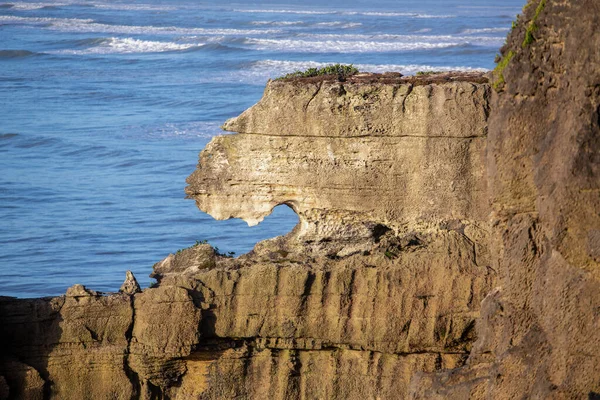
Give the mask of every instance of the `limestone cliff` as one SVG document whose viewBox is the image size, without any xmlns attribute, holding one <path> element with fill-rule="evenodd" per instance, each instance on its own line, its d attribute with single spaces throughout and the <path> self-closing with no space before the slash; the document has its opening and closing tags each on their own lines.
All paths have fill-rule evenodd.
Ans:
<svg viewBox="0 0 600 400">
<path fill-rule="evenodd" d="M 550 399 L 596 399 L 600 397 L 600 51 L 600 3 L 594 0 L 567 1 L 549 0 L 532 0 L 526 6 L 502 51 L 502 59 L 495 74 L 497 95 L 493 97 L 489 126 L 487 165 L 491 205 L 492 266 L 499 272 L 499 286 L 483 302 L 482 316 L 477 325 L 478 337 L 466 367 L 443 374 L 428 376 L 414 382 L 414 397 L 426 399 L 492 399 L 527 398 Z"/>
<path fill-rule="evenodd" d="M 449 221 L 463 221 L 477 238 L 485 230 L 481 224 L 487 220 L 486 183 L 483 166 L 486 142 L 489 88 L 480 73 L 439 76 L 433 83 L 429 78 L 389 78 L 373 75 L 351 77 L 343 83 L 334 78 L 313 80 L 286 80 L 269 82 L 259 103 L 224 125 L 225 129 L 240 133 L 215 138 L 201 154 L 199 167 L 188 179 L 186 191 L 202 210 L 218 219 L 242 218 L 252 225 L 258 223 L 278 205 L 287 204 L 298 214 L 300 221 L 294 236 L 302 241 L 303 253 L 316 242 L 317 253 L 323 253 L 319 241 L 336 242 L 329 248 L 331 257 L 368 249 L 372 245 L 373 231 L 377 226 L 397 232 L 426 231 Z"/>
<path fill-rule="evenodd" d="M 456 73 L 404 78 L 398 74 L 361 74 L 342 81 L 333 76 L 270 81 L 260 102 L 223 127 L 239 133 L 214 138 L 202 152 L 197 170 L 189 177 L 186 192 L 202 210 L 219 219 L 235 217 L 257 224 L 279 204 L 289 205 L 301 220 L 290 234 L 259 243 L 252 252 L 235 259 L 222 256 L 206 243 L 170 255 L 153 267 L 158 286 L 139 291 L 134 277 L 129 274 L 120 294 L 102 295 L 76 284 L 62 297 L 20 300 L 0 297 L 0 398 L 119 399 L 402 399 L 594 399 L 600 396 L 600 34 L 600 4 L 595 1 L 532 0 L 508 37 L 490 86 L 483 75 Z"/>
<path fill-rule="evenodd" d="M 328 398 L 349 399 L 406 397 L 414 373 L 439 371 L 463 365 L 470 350 L 481 302 L 494 286 L 495 273 L 489 264 L 486 181 L 484 166 L 490 88 L 481 74 L 444 74 L 433 77 L 405 78 L 392 75 L 362 75 L 340 82 L 336 79 L 270 81 L 261 102 L 224 126 L 240 133 L 215 138 L 201 154 L 199 168 L 191 175 L 187 192 L 201 208 L 217 218 L 241 217 L 255 224 L 279 204 L 289 204 L 298 214 L 301 222 L 291 234 L 258 244 L 251 253 L 234 259 L 221 256 L 204 243 L 170 256 L 155 265 L 154 274 L 160 286 L 138 293 L 129 274 L 123 294 L 104 296 L 76 286 L 64 297 L 34 300 L 1 299 L 0 314 L 6 323 L 0 330 L 6 360 L 20 369 L 5 368 L 1 372 L 12 393 L 59 398 L 158 398 L 253 399 Z"/>
</svg>

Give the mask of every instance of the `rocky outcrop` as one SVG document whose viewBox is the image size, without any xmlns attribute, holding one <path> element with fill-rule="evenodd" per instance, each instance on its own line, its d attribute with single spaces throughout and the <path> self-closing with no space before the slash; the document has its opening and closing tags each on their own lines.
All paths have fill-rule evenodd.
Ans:
<svg viewBox="0 0 600 400">
<path fill-rule="evenodd" d="M 89 399 L 112 398 L 116 399 L 149 398 L 158 392 L 156 387 L 174 385 L 185 371 L 185 365 L 179 358 L 190 354 L 192 347 L 198 343 L 201 313 L 186 290 L 179 287 L 164 286 L 131 296 L 124 294 L 103 295 L 87 289 L 80 284 L 68 289 L 66 296 L 54 298 L 23 300 L 0 298 L 2 359 L 0 363 L 0 371 L 9 389 L 11 399 L 42 399 L 50 397 L 64 399 Z"/>
<path fill-rule="evenodd" d="M 241 217 L 252 223 L 258 222 L 278 204 L 289 204 L 298 214 L 301 222 L 289 235 L 260 243 L 251 253 L 234 259 L 223 256 L 204 242 L 178 252 L 153 266 L 158 287 L 138 293 L 134 277 L 128 275 L 121 294 L 105 296 L 76 285 L 63 297 L 39 300 L 5 300 L 0 303 L 1 318 L 11 323 L 0 333 L 10 358 L 39 373 L 43 395 L 58 398 L 247 398 L 386 398 L 406 396 L 412 378 L 416 372 L 434 372 L 463 365 L 474 341 L 474 326 L 483 298 L 494 286 L 495 272 L 490 268 L 484 163 L 489 87 L 481 74 L 446 74 L 422 78 L 364 74 L 340 83 L 335 77 L 269 82 L 262 101 L 225 126 L 242 132 L 215 138 L 202 153 L 198 170 L 190 177 L 187 192 L 201 208 L 218 218 Z M 33 358 L 31 335 L 43 329 L 47 331 Z M 11 390 L 24 386 L 3 373 Z M 36 306 L 40 320 L 25 317 Z"/>
<path fill-rule="evenodd" d="M 565 399 L 595 399 L 600 397 L 600 244 L 600 110 L 600 4 L 592 0 L 566 2 L 554 0 L 534 0 L 529 2 L 502 51 L 503 57 L 496 72 L 496 86 L 499 92 L 492 102 L 489 130 L 487 163 L 490 186 L 493 266 L 499 273 L 499 286 L 483 302 L 482 315 L 477 324 L 478 337 L 466 367 L 439 375 L 430 375 L 414 382 L 414 397 L 426 399 L 497 399 L 522 398 Z"/>
<path fill-rule="evenodd" d="M 387 78 L 383 84 L 375 76 L 350 78 L 344 83 L 332 78 L 315 81 L 287 80 L 269 82 L 261 101 L 238 117 L 227 122 L 223 128 L 240 133 L 216 137 L 201 154 L 199 167 L 188 179 L 187 195 L 196 201 L 199 208 L 218 219 L 243 218 L 250 225 L 258 223 L 278 205 L 287 204 L 298 214 L 300 222 L 294 234 L 302 243 L 302 252 L 315 248 L 316 255 L 324 252 L 321 241 L 335 242 L 327 248 L 331 256 L 342 256 L 369 249 L 375 230 L 383 228 L 396 232 L 425 231 L 448 221 L 464 221 L 472 228 L 487 220 L 486 183 L 483 167 L 486 141 L 489 85 L 481 82 L 481 74 L 447 76 L 447 80 L 432 83 L 427 78 Z"/>
<path fill-rule="evenodd" d="M 231 399 L 505 399 L 514 398 L 595 399 L 600 394 L 600 155 L 600 8 L 594 1 L 531 0 L 508 39 L 490 88 L 484 75 L 455 73 L 406 78 L 396 74 L 360 74 L 342 81 L 333 76 L 270 81 L 260 102 L 223 126 L 238 133 L 214 138 L 201 154 L 198 168 L 188 179 L 187 195 L 202 209 L 218 219 L 236 217 L 257 224 L 280 203 L 292 207 L 301 221 L 290 234 L 259 243 L 252 252 L 234 259 L 221 254 L 204 242 L 179 251 L 153 266 L 157 285 L 139 292 L 135 278 L 129 273 L 120 293 L 105 295 L 76 285 L 58 298 L 20 300 L 0 297 L 0 398 Z"/>
</svg>

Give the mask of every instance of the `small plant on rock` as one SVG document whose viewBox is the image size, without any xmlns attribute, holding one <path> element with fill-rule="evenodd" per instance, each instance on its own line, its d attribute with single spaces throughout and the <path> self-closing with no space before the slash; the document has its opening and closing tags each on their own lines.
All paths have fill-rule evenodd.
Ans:
<svg viewBox="0 0 600 400">
<path fill-rule="evenodd" d="M 320 76 L 337 76 L 339 80 L 344 80 L 348 77 L 359 73 L 359 70 L 351 64 L 350 65 L 338 64 L 333 65 L 329 65 L 321 68 L 308 68 L 307 70 L 303 71 L 298 70 L 280 77 L 276 79 L 278 80 L 296 78 L 306 78 Z"/>
</svg>

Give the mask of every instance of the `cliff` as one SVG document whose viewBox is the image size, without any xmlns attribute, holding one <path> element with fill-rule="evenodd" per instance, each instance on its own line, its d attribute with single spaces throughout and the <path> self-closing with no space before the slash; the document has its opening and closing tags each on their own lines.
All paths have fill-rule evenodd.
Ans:
<svg viewBox="0 0 600 400">
<path fill-rule="evenodd" d="M 0 398 L 343 399 L 497 399 L 520 398 L 593 399 L 600 396 L 600 67 L 600 6 L 594 1 L 536 0 L 529 2 L 509 36 L 490 84 L 482 74 L 453 73 L 405 78 L 396 74 L 360 74 L 341 81 L 332 76 L 270 81 L 260 102 L 223 126 L 236 133 L 215 137 L 201 153 L 197 170 L 188 178 L 187 194 L 200 209 L 219 219 L 237 217 L 256 225 L 275 207 L 284 203 L 298 214 L 300 222 L 288 235 L 259 243 L 251 253 L 232 259 L 219 254 L 208 244 L 200 244 L 168 256 L 153 267 L 158 286 L 140 291 L 129 274 L 122 293 L 105 295 L 76 284 L 63 297 L 20 300 L 0 297 Z"/>
<path fill-rule="evenodd" d="M 450 74 L 419 78 L 372 74 L 353 77 L 341 83 L 335 78 L 270 81 L 260 102 L 237 118 L 227 122 L 224 127 L 240 133 L 215 137 L 201 154 L 198 169 L 189 177 L 186 192 L 202 210 L 218 218 L 239 217 L 256 224 L 278 204 L 288 204 L 300 217 L 299 225 L 287 236 L 259 243 L 251 253 L 232 260 L 217 254 L 208 244 L 198 244 L 155 264 L 154 274 L 160 286 L 137 293 L 104 296 L 80 287 L 72 288 L 65 297 L 30 300 L 1 299 L 0 314 L 6 323 L 0 329 L 3 352 L 17 368 L 3 368 L 2 373 L 12 392 L 26 397 L 85 398 L 338 398 L 407 397 L 410 380 L 416 372 L 433 372 L 463 365 L 470 351 L 481 300 L 494 287 L 495 273 L 489 266 L 485 155 L 490 88 L 481 74 Z"/>
<path fill-rule="evenodd" d="M 502 50 L 502 58 L 495 73 L 495 85 L 499 93 L 493 97 L 489 122 L 487 165 L 490 192 L 491 250 L 493 268 L 498 271 L 498 287 L 484 300 L 477 326 L 477 337 L 466 367 L 446 373 L 426 376 L 414 382 L 414 398 L 430 399 L 467 398 L 507 399 L 513 398 L 566 399 L 595 399 L 600 397 L 600 67 L 600 4 L 594 0 L 569 1 L 535 0 L 528 3 Z"/>
</svg>

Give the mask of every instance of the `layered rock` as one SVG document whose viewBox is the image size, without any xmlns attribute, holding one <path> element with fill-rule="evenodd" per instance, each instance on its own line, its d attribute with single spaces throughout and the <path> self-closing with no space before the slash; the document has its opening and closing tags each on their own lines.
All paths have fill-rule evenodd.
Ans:
<svg viewBox="0 0 600 400">
<path fill-rule="evenodd" d="M 153 268 L 158 287 L 138 293 L 129 275 L 122 294 L 103 296 L 80 287 L 71 288 L 66 297 L 40 300 L 0 300 L 0 315 L 10 324 L 0 332 L 10 358 L 39 373 L 44 395 L 59 398 L 244 398 L 253 399 L 328 398 L 349 399 L 406 397 L 414 373 L 439 371 L 463 365 L 474 341 L 474 325 L 484 296 L 494 288 L 495 273 L 489 264 L 486 181 L 484 165 L 489 89 L 485 78 L 477 74 L 444 74 L 433 77 L 409 78 L 387 75 L 363 75 L 340 82 L 334 77 L 269 82 L 261 102 L 225 126 L 242 132 L 215 138 L 201 154 L 198 170 L 190 177 L 187 192 L 201 208 L 217 218 L 239 217 L 256 224 L 278 204 L 289 204 L 298 214 L 301 222 L 288 236 L 259 243 L 252 252 L 233 260 L 217 253 L 208 245 L 200 243 L 166 258 Z M 3 372 L 12 395 L 25 386 Z M 39 320 L 26 317 L 36 307 Z M 42 329 L 48 332 L 33 341 L 32 337 Z"/>
<path fill-rule="evenodd" d="M 498 399 L 521 398 L 560 399 L 595 399 L 600 397 L 600 58 L 600 4 L 593 0 L 567 2 L 555 0 L 534 0 L 529 2 L 502 50 L 503 58 L 496 72 L 496 86 L 499 92 L 492 102 L 489 133 L 487 162 L 491 193 L 492 249 L 493 266 L 499 273 L 499 287 L 483 302 L 482 317 L 477 323 L 478 338 L 466 367 L 443 374 L 425 376 L 414 382 L 413 398 L 434 399 Z"/>
<path fill-rule="evenodd" d="M 358 241 L 371 239 L 375 226 L 382 225 L 396 232 L 427 229 L 448 220 L 485 221 L 487 216 L 486 187 L 483 165 L 487 129 L 488 87 L 480 74 L 450 76 L 433 84 L 426 78 L 386 78 L 383 84 L 374 76 L 350 78 L 343 83 L 335 79 L 270 81 L 261 101 L 238 117 L 227 122 L 223 128 L 240 133 L 215 138 L 201 154 L 199 167 L 188 179 L 187 195 L 196 201 L 199 208 L 218 219 L 241 218 L 253 225 L 261 221 L 276 205 L 287 204 L 299 215 L 300 223 L 294 235 L 304 241 L 334 240 L 339 243 L 350 240 L 355 244 L 332 249 L 331 255 L 345 255 L 371 245 L 356 246 Z"/>
</svg>

